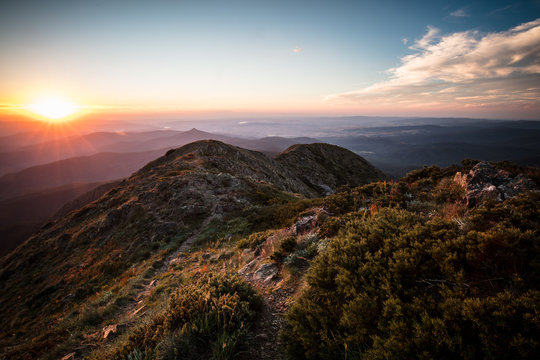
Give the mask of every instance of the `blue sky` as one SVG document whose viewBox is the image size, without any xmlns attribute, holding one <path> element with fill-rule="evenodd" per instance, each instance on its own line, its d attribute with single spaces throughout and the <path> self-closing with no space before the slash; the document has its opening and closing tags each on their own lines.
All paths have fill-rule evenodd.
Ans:
<svg viewBox="0 0 540 360">
<path fill-rule="evenodd" d="M 538 79 L 538 48 L 537 23 L 530 24 L 516 35 L 515 27 L 536 21 L 540 16 L 540 1 L 489 1 L 479 2 L 445 1 L 197 1 L 28 1 L 3 1 L 0 13 L 0 45 L 2 49 L 0 103 L 15 107 L 41 95 L 58 94 L 98 109 L 134 109 L 138 111 L 213 110 L 336 113 L 366 115 L 418 115 L 508 117 L 512 115 L 525 118 L 538 117 L 538 91 L 531 84 Z M 514 51 L 525 65 L 502 59 L 490 74 L 472 71 L 455 87 L 449 73 L 441 74 L 434 66 L 448 66 L 450 60 L 435 61 L 427 56 L 438 50 L 441 59 L 453 50 L 463 61 L 458 69 L 480 67 L 484 59 L 479 59 L 477 47 L 491 48 L 511 37 L 510 44 L 521 43 L 526 36 L 528 43 L 520 48 L 510 45 L 502 47 L 501 51 Z M 416 100 L 413 95 L 427 96 L 432 90 L 437 92 L 436 101 Z M 470 46 L 465 49 L 455 49 L 460 38 Z M 473 94 L 490 95 L 472 104 Z M 499 70 L 509 64 L 513 63 L 511 73 Z M 495 100 L 494 90 L 507 94 Z M 446 43 L 453 44 L 451 50 L 441 49 Z M 423 61 L 423 66 L 411 67 L 411 61 L 416 64 Z M 482 85 L 470 81 L 482 77 Z M 488 90 L 486 81 L 497 85 Z M 424 77 L 417 77 L 420 67 Z"/>
</svg>

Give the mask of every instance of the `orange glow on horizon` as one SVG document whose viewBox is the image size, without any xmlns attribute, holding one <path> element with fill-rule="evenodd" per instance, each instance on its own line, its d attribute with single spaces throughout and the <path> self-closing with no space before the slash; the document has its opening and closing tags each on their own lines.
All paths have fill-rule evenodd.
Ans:
<svg viewBox="0 0 540 360">
<path fill-rule="evenodd" d="M 72 116 L 79 112 L 82 107 L 68 100 L 57 97 L 44 97 L 35 102 L 27 105 L 26 104 L 25 109 L 33 114 L 37 115 L 50 122 L 62 122 L 70 120 Z"/>
</svg>

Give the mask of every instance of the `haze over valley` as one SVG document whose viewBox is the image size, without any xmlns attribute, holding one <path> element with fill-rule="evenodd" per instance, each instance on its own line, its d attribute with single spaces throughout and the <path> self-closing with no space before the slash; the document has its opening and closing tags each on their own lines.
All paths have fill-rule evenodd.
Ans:
<svg viewBox="0 0 540 360">
<path fill-rule="evenodd" d="M 540 123 L 533 121 L 516 121 L 469 119 L 428 118 L 342 117 L 327 118 L 293 117 L 266 118 L 205 120 L 155 121 L 149 126 L 143 123 L 108 122 L 107 126 L 91 132 L 57 138 L 57 133 L 37 132 L 17 132 L 17 123 L 10 129 L 4 121 L 6 132 L 15 132 L 0 139 L 3 145 L 0 155 L 0 208 L 3 214 L 0 222 L 2 237 L 6 245 L 1 245 L 4 252 L 20 242 L 40 225 L 52 219 L 61 207 L 86 192 L 105 183 L 126 178 L 141 167 L 170 150 L 195 141 L 211 139 L 262 152 L 271 157 L 294 144 L 324 142 L 342 146 L 366 158 L 392 178 L 399 178 L 411 170 L 431 165 L 446 166 L 459 163 L 464 159 L 495 161 L 509 160 L 524 166 L 540 166 Z M 123 131 L 131 126 L 139 131 Z M 104 131 L 112 128 L 116 131 Z"/>
</svg>

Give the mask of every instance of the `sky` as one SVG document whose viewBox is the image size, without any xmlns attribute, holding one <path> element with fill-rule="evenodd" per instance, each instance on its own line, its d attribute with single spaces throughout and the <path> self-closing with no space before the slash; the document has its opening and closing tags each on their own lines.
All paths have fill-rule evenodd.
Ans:
<svg viewBox="0 0 540 360">
<path fill-rule="evenodd" d="M 288 1 L 133 0 L 79 1 L 5 0 L 0 3 L 0 112 L 15 113 L 43 96 L 59 96 L 84 106 L 91 112 L 161 112 L 204 111 L 402 116 L 441 116 L 517 119 L 540 119 L 540 1 L 350 1 L 330 0 Z"/>
</svg>

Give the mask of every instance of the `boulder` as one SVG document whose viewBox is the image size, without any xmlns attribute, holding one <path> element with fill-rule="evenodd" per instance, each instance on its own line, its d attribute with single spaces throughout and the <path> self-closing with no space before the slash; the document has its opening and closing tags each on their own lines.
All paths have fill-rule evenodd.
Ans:
<svg viewBox="0 0 540 360">
<path fill-rule="evenodd" d="M 274 263 L 266 263 L 261 266 L 254 274 L 254 278 L 258 280 L 262 280 L 265 282 L 271 281 L 273 279 L 278 275 L 279 271 L 279 267 Z"/>
<path fill-rule="evenodd" d="M 294 224 L 292 229 L 294 234 L 297 235 L 305 233 L 309 231 L 318 226 L 317 219 L 317 214 L 312 214 L 314 215 L 310 215 L 303 217 L 298 221 Z"/>
<path fill-rule="evenodd" d="M 514 197 L 524 192 L 535 190 L 538 188 L 534 181 L 522 174 L 514 177 L 508 172 L 486 162 L 480 162 L 472 168 L 468 174 L 463 174 L 459 171 L 454 177 L 454 181 L 463 187 L 466 192 L 466 198 L 468 207 L 473 207 L 482 205 L 485 201 L 491 201 L 500 202 L 506 199 Z"/>
</svg>

